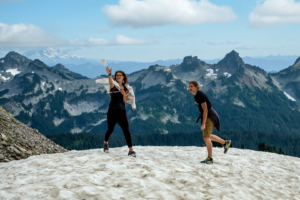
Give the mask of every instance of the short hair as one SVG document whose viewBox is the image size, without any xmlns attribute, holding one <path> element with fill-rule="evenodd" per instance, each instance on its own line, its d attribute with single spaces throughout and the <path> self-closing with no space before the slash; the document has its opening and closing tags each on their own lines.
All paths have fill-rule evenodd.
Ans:
<svg viewBox="0 0 300 200">
<path fill-rule="evenodd" d="M 193 84 L 199 91 L 199 87 L 200 88 L 198 83 L 196 81 L 192 81 L 188 83 L 191 84 Z"/>
</svg>

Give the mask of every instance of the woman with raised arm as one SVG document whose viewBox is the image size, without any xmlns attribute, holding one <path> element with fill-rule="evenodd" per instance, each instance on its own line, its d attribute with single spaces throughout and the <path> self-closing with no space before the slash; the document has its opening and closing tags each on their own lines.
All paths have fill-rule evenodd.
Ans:
<svg viewBox="0 0 300 200">
<path fill-rule="evenodd" d="M 208 153 L 208 157 L 204 160 L 200 162 L 202 163 L 209 164 L 213 164 L 212 151 L 212 142 L 210 141 L 215 141 L 221 144 L 224 148 L 224 154 L 226 154 L 227 153 L 230 146 L 231 142 L 230 140 L 224 140 L 215 135 L 211 134 L 215 126 L 219 132 L 220 128 L 220 124 L 219 117 L 215 110 L 212 108 L 211 103 L 206 95 L 206 94 L 199 90 L 199 84 L 195 81 L 191 81 L 189 84 L 189 90 L 194 96 L 195 103 L 196 103 L 199 109 L 200 113 L 200 115 L 197 120 L 196 122 L 197 124 L 200 118 L 201 120 L 201 129 L 203 132 L 203 138 L 206 144 L 207 149 Z"/>
<path fill-rule="evenodd" d="M 126 74 L 122 71 L 117 71 L 115 72 L 115 76 L 113 79 L 111 75 L 112 70 L 107 67 L 106 68 L 106 72 L 108 73 L 109 77 L 110 92 L 111 100 L 109 104 L 109 108 L 107 114 L 107 119 L 108 129 L 105 135 L 104 146 L 104 152 L 109 153 L 108 141 L 113 131 L 116 124 L 117 123 L 119 124 L 124 134 L 129 150 L 128 156 L 131 156 L 136 157 L 136 153 L 133 150 L 131 135 L 129 129 L 129 125 L 125 108 L 125 104 L 127 100 L 127 95 L 129 92 L 128 88 L 124 86 L 128 84 L 128 79 Z"/>
</svg>

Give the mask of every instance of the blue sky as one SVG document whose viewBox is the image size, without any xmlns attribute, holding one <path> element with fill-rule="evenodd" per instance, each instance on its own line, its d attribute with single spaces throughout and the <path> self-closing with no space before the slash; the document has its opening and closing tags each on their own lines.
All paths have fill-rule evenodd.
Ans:
<svg viewBox="0 0 300 200">
<path fill-rule="evenodd" d="M 212 59 L 224 57 L 226 53 L 235 50 L 243 56 L 292 55 L 300 55 L 300 2 L 295 0 L 170 0 L 101 0 L 42 0 L 0 0 L 0 57 L 13 50 L 22 53 L 29 50 L 41 49 L 47 47 L 59 47 L 73 54 L 91 58 L 105 58 L 113 60 L 132 61 L 149 61 L 173 59 L 180 59 L 188 55 L 197 56 L 201 59 Z"/>
</svg>

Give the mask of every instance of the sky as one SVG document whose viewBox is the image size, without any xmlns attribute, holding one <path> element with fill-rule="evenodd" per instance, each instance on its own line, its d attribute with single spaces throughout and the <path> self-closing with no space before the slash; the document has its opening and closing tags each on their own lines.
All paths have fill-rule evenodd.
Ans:
<svg viewBox="0 0 300 200">
<path fill-rule="evenodd" d="M 178 59 L 191 55 L 203 59 L 211 59 L 222 58 L 228 53 L 233 50 L 237 51 L 241 57 L 249 56 L 253 57 L 273 55 L 300 55 L 300 0 L 155 0 L 42 0 L 0 0 L 0 57 L 4 56 L 10 51 L 16 51 L 20 53 L 31 50 L 36 50 L 51 47 L 57 47 L 65 50 L 69 53 L 95 59 L 104 58 L 112 60 L 146 62 L 159 60 Z"/>
</svg>

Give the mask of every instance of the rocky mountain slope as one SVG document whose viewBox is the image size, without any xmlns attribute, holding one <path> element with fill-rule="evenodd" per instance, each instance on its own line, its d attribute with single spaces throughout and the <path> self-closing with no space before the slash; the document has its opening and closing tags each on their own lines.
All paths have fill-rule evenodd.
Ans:
<svg viewBox="0 0 300 200">
<path fill-rule="evenodd" d="M 298 98 L 288 89 L 294 90 L 290 87 L 284 88 L 277 85 L 279 74 L 268 74 L 260 68 L 244 63 L 236 51 L 232 51 L 216 64 L 211 65 L 200 60 L 196 57 L 186 56 L 181 64 L 168 67 L 153 65 L 147 69 L 141 70 L 129 75 L 129 80 L 134 89 L 136 94 L 137 110 L 133 111 L 128 105 L 127 110 L 131 130 L 133 134 L 165 133 L 180 132 L 193 132 L 199 130 L 199 125 L 195 124 L 195 120 L 200 113 L 194 103 L 193 96 L 187 90 L 188 81 L 195 80 L 202 84 L 201 89 L 206 92 L 218 113 L 221 119 L 221 130 L 254 131 L 262 131 L 270 133 L 282 133 L 299 134 L 300 125 L 292 120 L 300 117 L 299 106 L 299 100 L 293 101 L 289 97 Z M 57 134 L 71 132 L 97 132 L 106 130 L 106 114 L 110 98 L 107 94 L 104 86 L 107 82 L 107 77 L 101 76 L 94 79 L 88 79 L 76 76 L 62 66 L 49 67 L 37 59 L 32 61 L 14 52 L 10 52 L 6 57 L 0 59 L 0 68 L 3 72 L 5 79 L 0 85 L 0 105 L 21 121 L 30 126 L 36 128 L 44 134 Z M 300 76 L 294 73 L 286 72 L 289 76 L 293 76 L 291 80 L 297 81 Z M 114 133 L 121 134 L 121 130 L 117 126 Z"/>
<path fill-rule="evenodd" d="M 13 160 L 17 160 L 24 159 L 32 155 L 48 154 L 59 153 L 67 152 L 67 150 L 56 144 L 52 141 L 48 139 L 36 129 L 33 129 L 25 125 L 11 116 L 7 111 L 0 107 L 0 162 L 8 162 Z"/>
<path fill-rule="evenodd" d="M 292 66 L 289 67 L 277 73 L 272 74 L 272 79 L 275 85 L 281 90 L 285 92 L 285 94 L 287 94 L 292 101 L 300 102 L 300 57 L 299 57 Z"/>
</svg>

